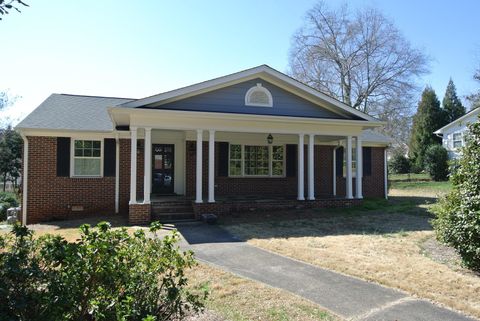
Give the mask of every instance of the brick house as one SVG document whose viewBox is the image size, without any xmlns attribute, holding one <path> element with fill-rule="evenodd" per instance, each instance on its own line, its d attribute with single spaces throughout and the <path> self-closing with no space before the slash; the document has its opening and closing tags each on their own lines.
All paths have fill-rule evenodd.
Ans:
<svg viewBox="0 0 480 321">
<path fill-rule="evenodd" d="M 23 179 L 23 222 L 33 223 L 55 219 L 65 219 L 90 215 L 126 214 L 132 224 L 145 223 L 154 218 L 171 218 L 176 215 L 210 213 L 226 214 L 236 211 L 261 208 L 349 206 L 359 203 L 363 197 L 387 197 L 386 182 L 386 149 L 390 139 L 373 131 L 384 124 L 263 64 L 251 69 L 142 99 L 134 99 L 53 94 L 22 121 L 17 127 L 24 140 Z"/>
</svg>

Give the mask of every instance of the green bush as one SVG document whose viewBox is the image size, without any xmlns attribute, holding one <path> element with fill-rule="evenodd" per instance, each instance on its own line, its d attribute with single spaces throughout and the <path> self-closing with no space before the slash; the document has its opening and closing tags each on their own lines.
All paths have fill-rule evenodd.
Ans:
<svg viewBox="0 0 480 321">
<path fill-rule="evenodd" d="M 18 206 L 18 202 L 17 199 L 13 193 L 5 192 L 0 192 L 0 221 L 6 220 L 6 212 L 8 208 Z"/>
<path fill-rule="evenodd" d="M 399 153 L 395 153 L 397 154 L 394 154 L 391 160 L 390 159 L 389 167 L 392 173 L 395 174 L 406 174 L 410 172 L 410 161 L 403 155 Z"/>
<path fill-rule="evenodd" d="M 462 158 L 458 161 L 458 165 L 451 177 L 453 188 L 452 192 L 441 199 L 431 210 L 436 215 L 436 219 L 433 220 L 433 225 L 438 239 L 452 246 L 458 251 L 467 267 L 480 271 L 480 123 L 477 122 L 469 126 L 469 134 L 466 138 L 466 147 L 462 149 L 463 154 Z"/>
<path fill-rule="evenodd" d="M 434 181 L 444 181 L 448 180 L 449 169 L 448 158 L 448 153 L 446 149 L 440 145 L 432 145 L 426 150 L 425 157 L 425 163 L 426 169 L 429 174 Z"/>
<path fill-rule="evenodd" d="M 149 237 L 140 229 L 130 236 L 126 229 L 111 229 L 109 223 L 103 222 L 93 229 L 88 225 L 81 226 L 81 238 L 75 243 L 70 243 L 61 237 L 49 235 L 35 239 L 32 232 L 25 227 L 16 225 L 10 235 L 0 238 L 0 309 L 0 320 L 168 320 L 182 318 L 187 311 L 200 311 L 203 307 L 201 295 L 193 294 L 187 290 L 188 281 L 183 272 L 195 264 L 191 252 L 180 252 L 177 246 L 178 235 L 175 231 L 161 239 L 154 234 L 159 229 L 159 224 L 152 224 L 151 231 L 153 235 Z"/>
</svg>

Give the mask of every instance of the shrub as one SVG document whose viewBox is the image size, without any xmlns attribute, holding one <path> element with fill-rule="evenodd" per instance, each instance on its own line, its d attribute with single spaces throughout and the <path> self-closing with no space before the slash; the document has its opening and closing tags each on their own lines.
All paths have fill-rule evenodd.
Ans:
<svg viewBox="0 0 480 321">
<path fill-rule="evenodd" d="M 389 166 L 393 174 L 406 174 L 410 172 L 410 163 L 408 159 L 403 155 L 399 153 L 395 153 L 397 154 L 394 154 L 390 162 Z"/>
<path fill-rule="evenodd" d="M 176 244 L 179 235 L 175 232 L 161 239 L 154 234 L 159 229 L 159 224 L 152 224 L 151 231 L 154 235 L 148 238 L 141 229 L 130 236 L 126 229 L 111 230 L 109 223 L 103 222 L 93 229 L 88 225 L 81 226 L 81 238 L 75 243 L 70 243 L 60 236 L 48 235 L 35 240 L 32 231 L 16 224 L 10 236 L 0 239 L 0 320 L 169 320 L 183 317 L 188 310 L 198 311 L 203 308 L 201 295 L 193 294 L 186 289 L 188 281 L 184 274 L 186 269 L 192 267 L 195 263 L 191 252 L 180 252 Z"/>
<path fill-rule="evenodd" d="M 474 124 L 469 126 L 469 134 L 466 139 L 466 146 L 463 150 L 463 156 L 458 162 L 458 167 L 451 177 L 453 188 L 452 192 L 441 199 L 431 210 L 437 217 L 433 221 L 433 225 L 438 239 L 452 246 L 459 252 L 465 265 L 475 270 L 480 270 L 480 122 Z"/>
<path fill-rule="evenodd" d="M 426 150 L 425 157 L 425 163 L 426 169 L 429 174 L 434 181 L 443 181 L 448 180 L 449 167 L 448 162 L 448 153 L 446 149 L 440 145 L 432 145 Z"/>
</svg>

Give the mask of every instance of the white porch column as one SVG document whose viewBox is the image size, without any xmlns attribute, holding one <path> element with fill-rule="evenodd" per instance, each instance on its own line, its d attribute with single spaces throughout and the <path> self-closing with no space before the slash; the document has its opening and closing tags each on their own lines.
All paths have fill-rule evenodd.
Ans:
<svg viewBox="0 0 480 321">
<path fill-rule="evenodd" d="M 315 200 L 314 191 L 314 134 L 310 134 L 309 136 L 308 153 L 308 200 Z"/>
<path fill-rule="evenodd" d="M 214 193 L 214 183 L 215 174 L 214 170 L 215 162 L 215 130 L 209 130 L 209 153 L 208 174 L 208 202 L 211 203 L 215 202 Z"/>
<path fill-rule="evenodd" d="M 137 170 L 137 127 L 130 127 L 131 139 L 131 158 L 130 181 L 130 199 L 129 204 L 137 204 L 136 193 Z"/>
<path fill-rule="evenodd" d="M 352 136 L 347 136 L 346 145 L 346 197 L 347 199 L 351 199 L 353 198 L 352 185 Z"/>
<path fill-rule="evenodd" d="M 151 128 L 145 128 L 144 152 L 144 204 L 150 204 L 151 185 L 152 181 L 151 175 L 152 175 L 152 156 L 151 133 Z"/>
<path fill-rule="evenodd" d="M 195 202 L 197 203 L 201 203 L 203 202 L 202 195 L 202 165 L 203 167 L 202 161 L 203 157 L 202 153 L 203 137 L 203 130 L 199 129 L 197 130 L 196 149 L 196 198 Z"/>
<path fill-rule="evenodd" d="M 362 192 L 363 170 L 362 141 L 360 136 L 357 136 L 356 139 L 356 198 L 360 199 L 363 198 Z"/>
<path fill-rule="evenodd" d="M 304 195 L 304 134 L 299 134 L 298 153 L 298 171 L 297 175 L 298 177 L 298 193 L 297 200 L 305 200 Z"/>
</svg>

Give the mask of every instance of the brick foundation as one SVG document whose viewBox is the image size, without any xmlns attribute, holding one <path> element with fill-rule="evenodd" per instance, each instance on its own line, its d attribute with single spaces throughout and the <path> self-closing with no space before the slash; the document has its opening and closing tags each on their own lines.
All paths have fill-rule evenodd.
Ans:
<svg viewBox="0 0 480 321">
<path fill-rule="evenodd" d="M 142 225 L 150 223 L 151 219 L 151 205 L 149 204 L 130 204 L 129 207 L 129 214 L 128 218 L 129 224 L 134 225 Z"/>
</svg>

